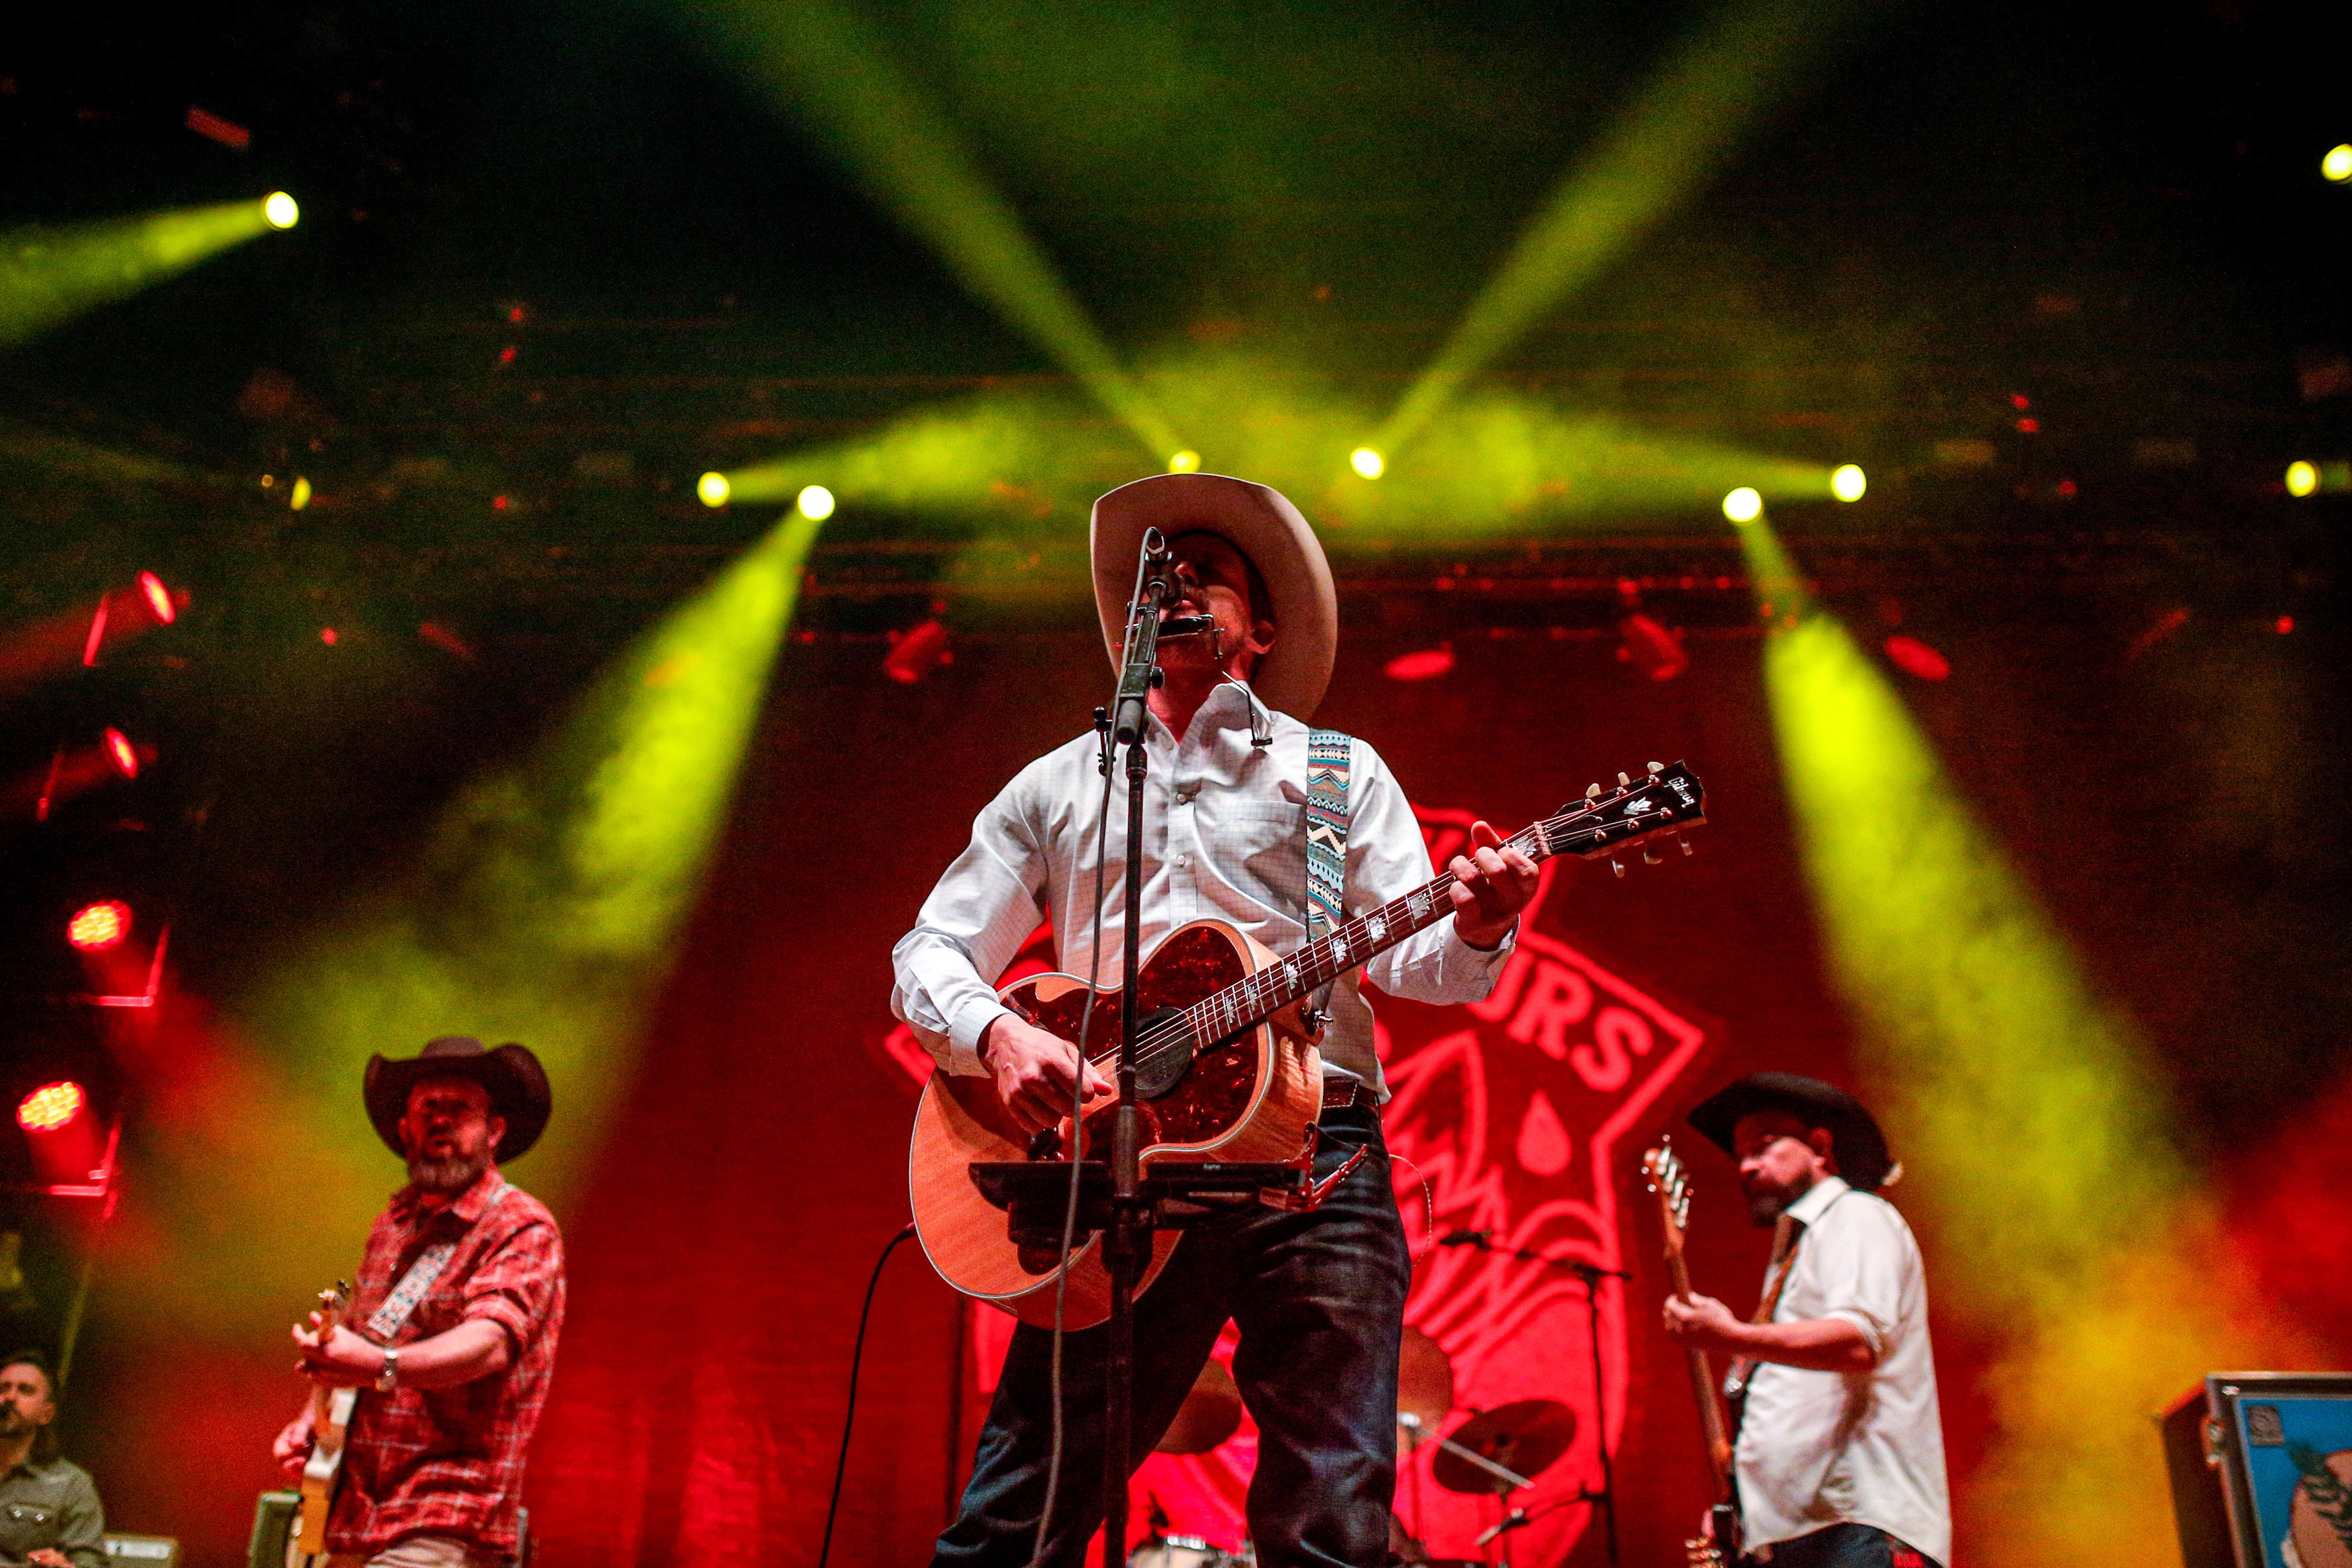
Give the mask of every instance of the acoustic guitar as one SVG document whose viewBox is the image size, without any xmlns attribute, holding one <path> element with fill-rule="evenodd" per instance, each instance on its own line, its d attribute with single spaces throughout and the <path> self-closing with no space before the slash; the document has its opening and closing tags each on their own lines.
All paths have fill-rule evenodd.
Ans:
<svg viewBox="0 0 2352 1568">
<path fill-rule="evenodd" d="M 1706 1352 L 1691 1348 L 1686 1357 L 1709 1461 L 1714 1494 L 1708 1515 L 1706 1536 L 1685 1541 L 1687 1568 L 1722 1568 L 1738 1558 L 1738 1521 L 1733 1481 L 1733 1447 L 1729 1426 Z M 1669 1139 L 1644 1154 L 1643 1167 L 1650 1191 L 1658 1197 L 1664 1235 L 1664 1256 L 1675 1296 L 1686 1300 L 1692 1295 L 1684 1251 L 1691 1192 L 1684 1167 Z"/>
<path fill-rule="evenodd" d="M 1321 1102 L 1320 1060 L 1299 1005 L 1334 979 L 1453 912 L 1449 873 L 1280 957 L 1223 921 L 1197 921 L 1171 932 L 1139 969 L 1136 1058 L 1145 1170 L 1164 1162 L 1285 1163 L 1308 1153 Z M 933 1073 L 918 1109 L 909 1156 L 910 1197 L 919 1237 L 932 1265 L 950 1287 L 1042 1326 L 1052 1323 L 1060 1249 L 1014 1245 L 1005 1214 L 981 1195 L 968 1168 L 976 1162 L 1066 1160 L 1073 1142 L 1069 1121 L 1034 1137 L 1023 1131 L 998 1098 L 992 1078 Z M 1536 861 L 1562 854 L 1596 858 L 1705 821 L 1701 782 L 1682 764 L 1653 765 L 1638 783 L 1621 773 L 1615 791 L 1594 786 L 1585 797 L 1508 840 Z M 1082 979 L 1057 973 L 1031 977 L 1000 991 L 1000 1000 L 1031 1024 L 1075 1042 L 1087 1010 L 1089 1058 L 1108 1071 L 1118 1058 L 1121 988 L 1091 992 Z M 1069 1256 L 1065 1326 L 1085 1328 L 1108 1317 L 1110 1279 L 1095 1237 Z M 1179 1233 L 1160 1230 L 1138 1290 L 1148 1289 L 1164 1267 Z M 1111 1110 L 1108 1102 L 1087 1115 L 1082 1145 L 1108 1148 Z"/>
<path fill-rule="evenodd" d="M 327 1524 L 346 1450 L 346 1441 L 360 1392 L 358 1388 L 317 1386 L 312 1391 L 313 1443 L 301 1477 L 299 1522 L 292 1552 L 303 1562 L 324 1558 Z M 331 1335 L 343 1321 L 353 1299 L 351 1285 L 339 1280 L 334 1288 L 319 1292 L 317 1311 L 321 1321 L 320 1338 Z"/>
</svg>

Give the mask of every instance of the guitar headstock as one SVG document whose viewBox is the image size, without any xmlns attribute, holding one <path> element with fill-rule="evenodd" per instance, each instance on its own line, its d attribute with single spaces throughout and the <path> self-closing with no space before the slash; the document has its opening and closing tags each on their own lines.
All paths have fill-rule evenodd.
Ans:
<svg viewBox="0 0 2352 1568">
<path fill-rule="evenodd" d="M 350 1309 L 353 1294 L 352 1285 L 346 1280 L 339 1279 L 334 1286 L 317 1292 L 315 1310 L 321 1321 L 321 1333 L 329 1332 L 342 1322 Z"/>
<path fill-rule="evenodd" d="M 1642 1167 L 1649 1189 L 1659 1200 L 1668 1258 L 1680 1254 L 1687 1226 L 1690 1195 L 1685 1169 L 1668 1138 L 1644 1154 Z"/>
<path fill-rule="evenodd" d="M 1594 784 L 1581 801 L 1571 803 L 1538 826 L 1545 850 L 1552 855 L 1568 854 L 1591 858 L 1612 855 L 1627 847 L 1705 823 L 1705 792 L 1701 782 L 1682 761 L 1670 765 L 1652 762 L 1640 781 L 1622 772 L 1613 792 Z M 1659 858 L 1645 847 L 1643 858 L 1654 865 Z M 1623 865 L 1612 858 L 1612 866 L 1622 877 Z M 1682 840 L 1683 853 L 1691 853 L 1687 840 Z"/>
</svg>

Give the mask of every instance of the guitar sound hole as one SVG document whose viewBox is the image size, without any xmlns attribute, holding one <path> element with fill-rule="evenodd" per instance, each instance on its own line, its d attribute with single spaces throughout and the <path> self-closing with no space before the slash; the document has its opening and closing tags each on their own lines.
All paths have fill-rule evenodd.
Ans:
<svg viewBox="0 0 2352 1568">
<path fill-rule="evenodd" d="M 1189 1071 L 1194 1057 L 1194 1045 L 1190 1029 L 1182 1025 L 1180 1010 L 1165 1006 L 1142 1015 L 1137 1023 L 1137 1095 L 1146 1100 L 1160 1099 L 1174 1089 Z M 1155 1041 L 1154 1037 L 1164 1032 L 1168 1037 Z"/>
</svg>

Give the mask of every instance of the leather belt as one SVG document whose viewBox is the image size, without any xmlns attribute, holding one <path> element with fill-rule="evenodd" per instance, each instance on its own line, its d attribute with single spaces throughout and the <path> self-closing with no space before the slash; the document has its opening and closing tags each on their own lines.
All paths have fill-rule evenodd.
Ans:
<svg viewBox="0 0 2352 1568">
<path fill-rule="evenodd" d="M 1377 1102 L 1376 1095 L 1369 1087 L 1355 1079 L 1328 1075 L 1324 1079 L 1321 1109 L 1326 1111 L 1360 1106 L 1375 1107 Z"/>
</svg>

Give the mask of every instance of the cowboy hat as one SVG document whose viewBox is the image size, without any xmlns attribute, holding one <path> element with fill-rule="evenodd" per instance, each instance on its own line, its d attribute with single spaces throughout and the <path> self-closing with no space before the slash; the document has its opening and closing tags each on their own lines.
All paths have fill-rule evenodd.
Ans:
<svg viewBox="0 0 2352 1568">
<path fill-rule="evenodd" d="M 363 1097 L 369 1119 L 381 1138 L 394 1152 L 406 1157 L 398 1129 L 414 1086 L 426 1079 L 457 1078 L 480 1083 L 490 1097 L 490 1115 L 503 1119 L 508 1125 L 491 1158 L 500 1163 L 524 1154 L 541 1136 L 551 1110 L 551 1090 L 541 1063 L 528 1047 L 512 1042 L 489 1050 L 472 1037 L 443 1037 L 428 1042 L 416 1058 L 393 1059 L 372 1055 L 363 1079 Z"/>
<path fill-rule="evenodd" d="M 1887 1184 L 1898 1167 L 1892 1165 L 1884 1134 L 1869 1110 L 1855 1098 L 1821 1080 L 1789 1073 L 1763 1072 L 1738 1079 L 1702 1102 L 1687 1117 L 1690 1125 L 1729 1154 L 1735 1154 L 1732 1137 L 1740 1120 L 1756 1111 L 1779 1109 L 1830 1133 L 1838 1173 L 1854 1189 L 1870 1193 Z"/>
<path fill-rule="evenodd" d="M 1110 659 L 1118 665 L 1143 534 L 1153 527 L 1170 541 L 1187 531 L 1204 531 L 1224 537 L 1247 557 L 1266 585 L 1272 606 L 1252 606 L 1280 628 L 1275 647 L 1256 662 L 1250 684 L 1261 703 L 1303 721 L 1310 718 L 1328 684 L 1336 652 L 1339 617 L 1330 568 L 1309 523 L 1287 500 L 1270 488 L 1219 474 L 1162 474 L 1129 483 L 1099 498 L 1091 511 L 1090 547 L 1097 602 Z"/>
</svg>

